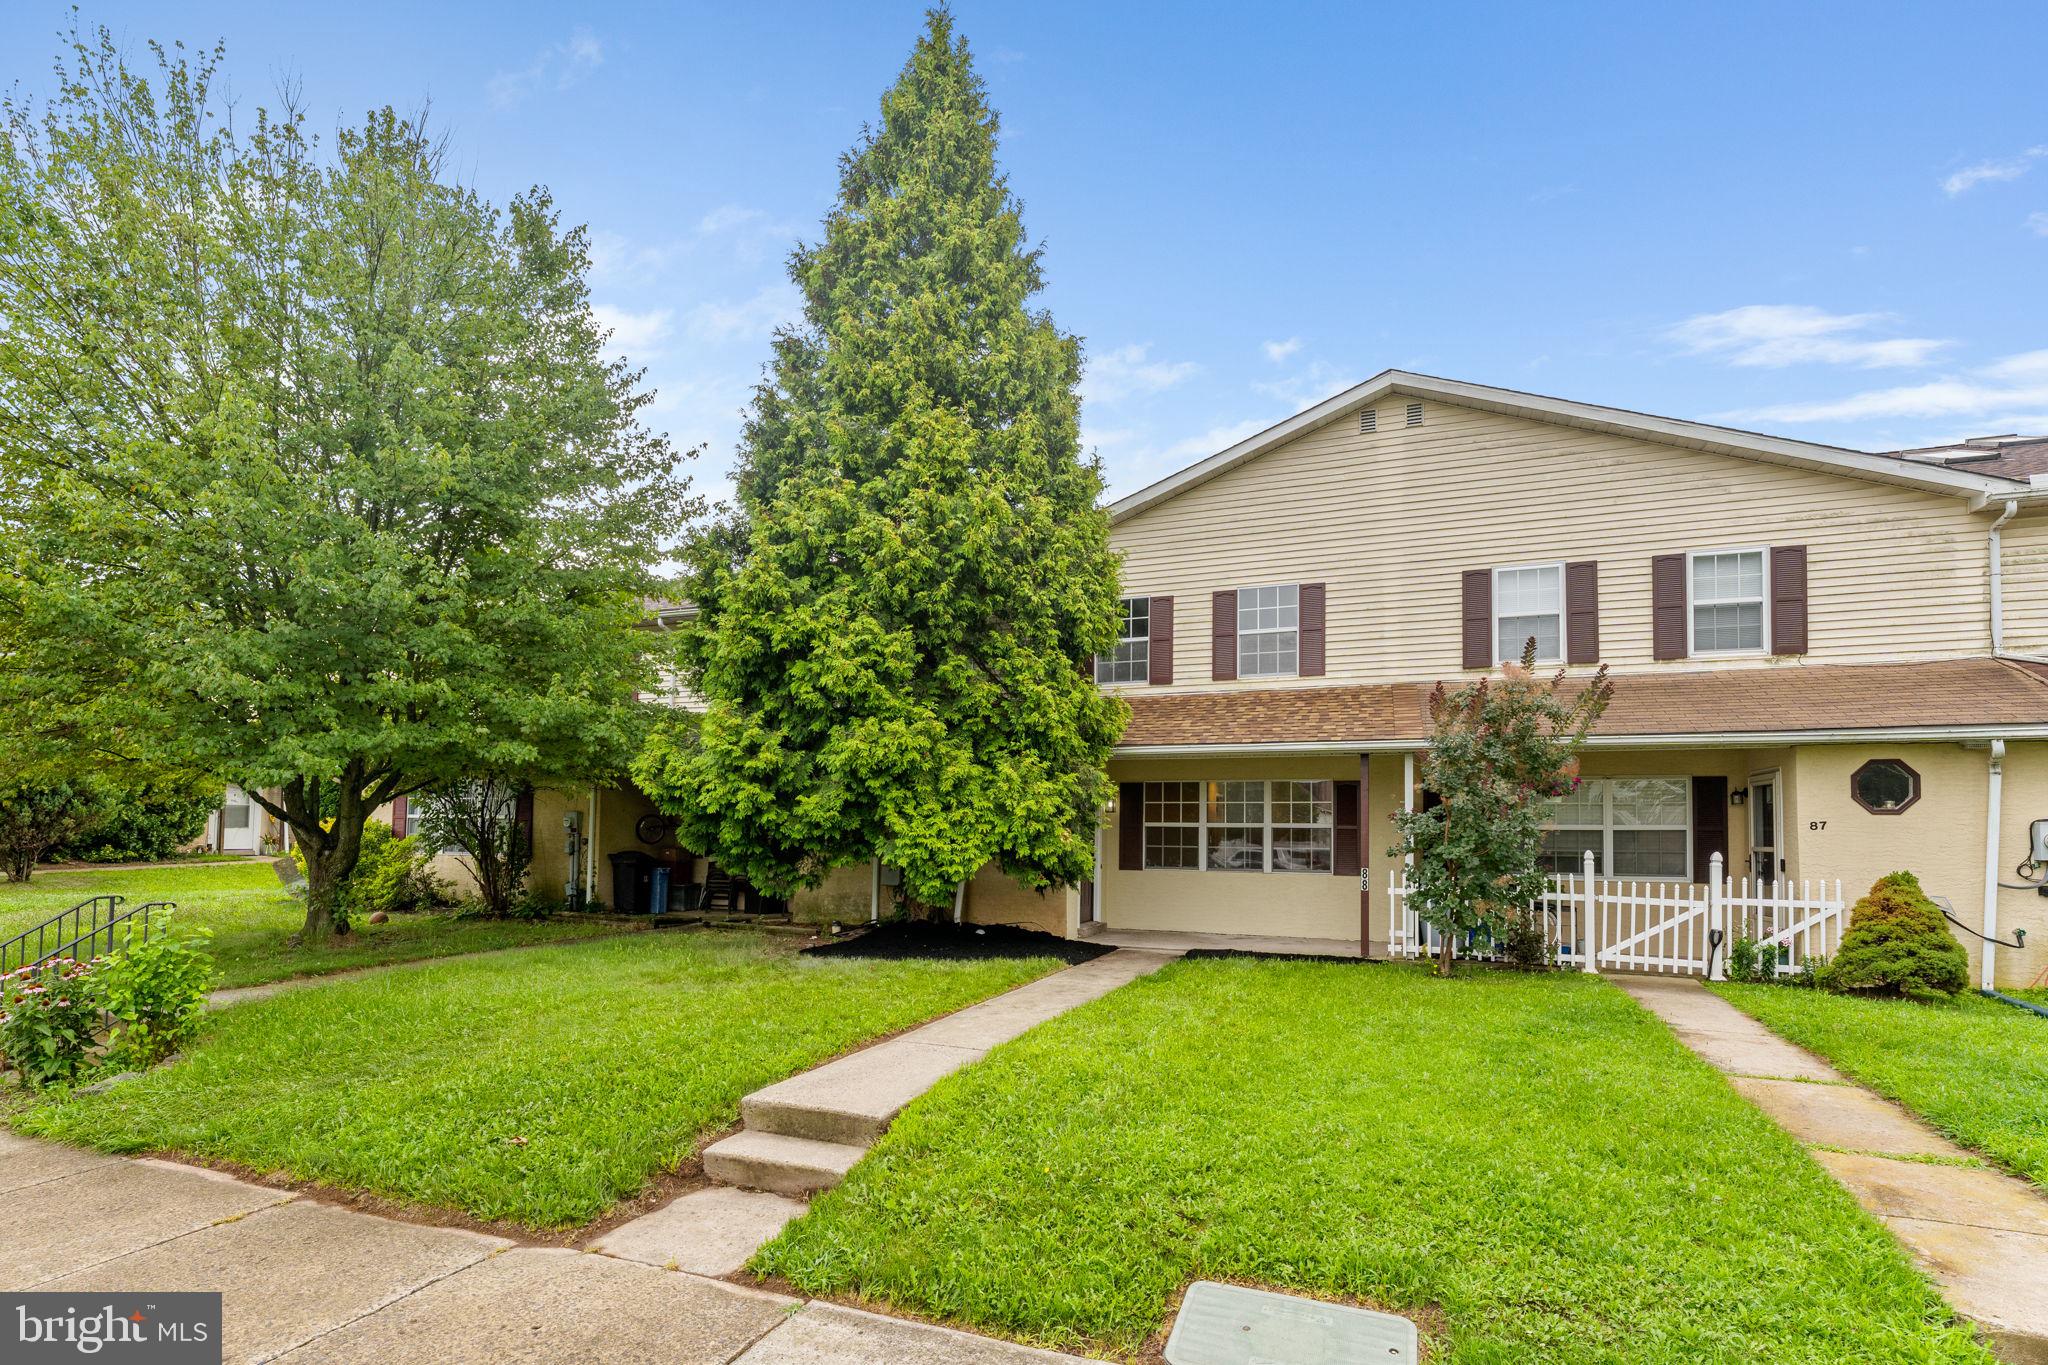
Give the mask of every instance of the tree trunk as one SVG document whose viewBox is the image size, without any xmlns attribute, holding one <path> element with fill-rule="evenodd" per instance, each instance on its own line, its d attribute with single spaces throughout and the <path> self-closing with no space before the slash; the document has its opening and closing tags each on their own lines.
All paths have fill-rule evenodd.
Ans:
<svg viewBox="0 0 2048 1365">
<path fill-rule="evenodd" d="M 319 821 L 317 789 L 310 798 L 305 783 L 296 779 L 283 790 L 286 814 L 305 861 L 308 885 L 307 909 L 301 940 L 307 946 L 323 946 L 349 934 L 351 928 L 341 891 L 359 861 L 363 831 L 369 812 L 352 771 L 345 775 L 336 817 L 329 827 Z"/>
<path fill-rule="evenodd" d="M 1449 977 L 1453 974 L 1454 954 L 1454 939 L 1450 933 L 1440 930 L 1440 945 L 1436 970 L 1436 974 L 1441 977 Z"/>
</svg>

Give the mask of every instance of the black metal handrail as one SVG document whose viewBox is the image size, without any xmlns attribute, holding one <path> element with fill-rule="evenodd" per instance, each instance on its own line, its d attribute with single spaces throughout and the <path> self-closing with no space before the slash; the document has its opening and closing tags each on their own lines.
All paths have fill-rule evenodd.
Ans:
<svg viewBox="0 0 2048 1365">
<path fill-rule="evenodd" d="M 77 962 L 117 948 L 117 930 L 127 927 L 126 941 L 148 942 L 152 912 L 168 912 L 176 907 L 169 901 L 153 901 L 122 910 L 123 896 L 105 895 L 92 898 L 0 944 L 0 974 L 27 966 L 39 966 L 65 956 Z"/>
<path fill-rule="evenodd" d="M 116 913 L 124 898 L 117 895 L 99 895 L 82 902 L 0 944 L 0 973 L 43 962 L 63 953 L 64 945 L 98 929 Z"/>
</svg>

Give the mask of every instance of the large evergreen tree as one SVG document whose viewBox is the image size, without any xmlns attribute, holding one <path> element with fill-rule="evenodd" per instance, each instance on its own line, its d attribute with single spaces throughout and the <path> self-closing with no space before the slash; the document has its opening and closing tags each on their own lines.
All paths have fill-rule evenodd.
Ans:
<svg viewBox="0 0 2048 1365">
<path fill-rule="evenodd" d="M 881 119 L 842 160 L 840 194 L 819 242 L 794 252 L 790 272 L 805 296 L 804 324 L 781 333 L 744 435 L 735 511 L 696 543 L 688 589 L 701 614 L 685 645 L 687 678 L 709 701 L 701 719 L 679 717 L 644 751 L 635 776 L 682 824 L 682 837 L 761 886 L 783 891 L 814 882 L 833 866 L 874 857 L 903 868 L 906 891 L 928 906 L 948 903 L 957 884 L 993 858 L 1027 886 L 1067 885 L 1091 875 L 1094 828 L 1106 793 L 1104 769 L 1126 711 L 1096 690 L 1085 661 L 1113 642 L 1119 595 L 1097 465 L 1078 449 L 1079 344 L 1031 302 L 1042 286 L 1040 253 L 1026 242 L 1018 205 L 997 165 L 997 118 L 947 11 L 938 10 L 881 107 Z"/>
</svg>

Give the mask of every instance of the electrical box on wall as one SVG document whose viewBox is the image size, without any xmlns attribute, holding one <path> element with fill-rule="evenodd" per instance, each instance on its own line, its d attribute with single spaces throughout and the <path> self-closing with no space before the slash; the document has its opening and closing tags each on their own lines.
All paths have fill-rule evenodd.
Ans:
<svg viewBox="0 0 2048 1365">
<path fill-rule="evenodd" d="M 2048 819 L 2032 821 L 2030 828 L 2030 858 L 2036 863 L 2048 863 Z"/>
</svg>

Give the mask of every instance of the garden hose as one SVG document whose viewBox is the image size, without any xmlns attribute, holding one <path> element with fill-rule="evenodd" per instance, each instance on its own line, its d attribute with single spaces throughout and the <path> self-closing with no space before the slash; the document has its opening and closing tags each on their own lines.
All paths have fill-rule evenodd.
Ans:
<svg viewBox="0 0 2048 1365">
<path fill-rule="evenodd" d="M 2014 941 L 1986 936 L 1954 916 L 1947 908 L 1938 905 L 1945 918 L 1951 923 L 1987 943 L 2024 950 L 2026 931 L 2022 929 L 2014 929 Z"/>
<path fill-rule="evenodd" d="M 2016 998 L 1988 988 L 1979 990 L 1980 995 L 2000 1001 L 2044 1017 L 2048 1017 L 2048 1009 L 2034 1003 Z"/>
</svg>

